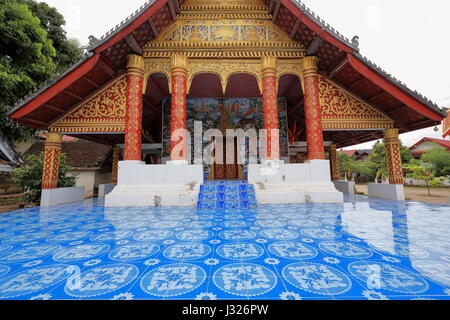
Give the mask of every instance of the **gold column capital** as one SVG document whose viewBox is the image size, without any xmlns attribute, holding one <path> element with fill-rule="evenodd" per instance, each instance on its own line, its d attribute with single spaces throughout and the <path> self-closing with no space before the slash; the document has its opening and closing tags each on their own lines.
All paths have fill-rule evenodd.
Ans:
<svg viewBox="0 0 450 320">
<path fill-rule="evenodd" d="M 268 77 L 276 77 L 277 75 L 277 58 L 273 56 L 264 56 L 261 61 L 261 65 L 262 75 L 263 78 Z"/>
<path fill-rule="evenodd" d="M 336 153 L 337 151 L 337 145 L 335 144 L 333 144 L 329 146 L 330 153 L 331 152 L 332 152 Z"/>
<path fill-rule="evenodd" d="M 301 60 L 301 65 L 304 78 L 305 77 L 312 76 L 316 76 L 318 71 L 318 58 L 314 56 L 309 56 L 307 57 L 306 57 Z"/>
<path fill-rule="evenodd" d="M 127 69 L 138 69 L 143 71 L 144 69 L 144 59 L 142 56 L 134 54 L 128 54 L 127 59 Z"/>
<path fill-rule="evenodd" d="M 398 139 L 399 137 L 399 129 L 395 128 L 390 128 L 392 129 L 386 129 L 384 132 L 384 138 L 387 139 Z"/>
<path fill-rule="evenodd" d="M 180 54 L 173 54 L 171 58 L 171 67 L 172 69 L 177 68 L 186 69 L 187 71 L 188 65 L 188 58 L 186 55 Z"/>
<path fill-rule="evenodd" d="M 50 144 L 48 143 L 55 144 L 61 144 L 62 140 L 62 135 L 58 133 L 52 132 L 48 132 L 46 140 L 46 144 Z"/>
</svg>

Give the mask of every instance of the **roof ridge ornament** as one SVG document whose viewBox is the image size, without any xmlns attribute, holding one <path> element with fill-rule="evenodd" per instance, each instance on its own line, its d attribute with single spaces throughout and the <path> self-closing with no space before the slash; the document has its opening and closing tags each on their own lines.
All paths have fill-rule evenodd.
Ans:
<svg viewBox="0 0 450 320">
<path fill-rule="evenodd" d="M 359 36 L 355 35 L 352 39 L 351 41 L 353 45 L 357 48 L 359 48 Z"/>
</svg>

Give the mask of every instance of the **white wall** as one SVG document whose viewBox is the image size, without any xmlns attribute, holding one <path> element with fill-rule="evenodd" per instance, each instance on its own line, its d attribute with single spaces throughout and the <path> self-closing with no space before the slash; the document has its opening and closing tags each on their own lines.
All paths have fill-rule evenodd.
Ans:
<svg viewBox="0 0 450 320">
<path fill-rule="evenodd" d="M 82 171 L 73 170 L 69 172 L 72 174 L 72 173 L 77 175 L 76 183 L 75 187 L 84 187 L 84 192 L 85 198 L 88 198 L 93 197 L 94 191 L 95 180 L 96 170 Z"/>
</svg>

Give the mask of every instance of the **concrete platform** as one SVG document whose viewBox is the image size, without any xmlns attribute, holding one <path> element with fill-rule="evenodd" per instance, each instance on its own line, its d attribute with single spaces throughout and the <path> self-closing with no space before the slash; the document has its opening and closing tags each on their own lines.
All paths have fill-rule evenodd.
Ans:
<svg viewBox="0 0 450 320">
<path fill-rule="evenodd" d="M 203 184 L 203 167 L 200 165 L 189 165 L 184 162 L 169 162 L 164 165 L 145 165 L 145 163 L 138 161 L 121 161 L 119 165 L 118 183 L 112 192 L 105 196 L 105 207 L 165 206 L 196 206 L 200 189 L 200 185 Z"/>
<path fill-rule="evenodd" d="M 249 165 L 249 183 L 255 185 L 255 193 L 259 204 L 287 204 L 310 203 L 344 203 L 343 193 L 337 191 L 331 179 L 329 161 L 323 160 L 314 160 L 303 164 L 286 164 L 282 161 L 267 161 L 260 165 Z"/>
</svg>

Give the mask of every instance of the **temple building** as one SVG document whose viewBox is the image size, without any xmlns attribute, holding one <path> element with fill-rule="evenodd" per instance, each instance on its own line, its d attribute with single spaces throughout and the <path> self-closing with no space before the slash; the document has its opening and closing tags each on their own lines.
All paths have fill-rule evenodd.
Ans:
<svg viewBox="0 0 450 320">
<path fill-rule="evenodd" d="M 67 135 L 115 147 L 112 176 L 113 190 L 106 197 L 105 206 L 195 206 L 202 185 L 207 180 L 246 180 L 254 186 L 258 203 L 343 202 L 342 183 L 332 183 L 340 179 L 336 155 L 338 149 L 384 138 L 386 148 L 389 184 L 375 184 L 368 187 L 370 196 L 404 201 L 403 178 L 399 148 L 399 134 L 438 125 L 446 118 L 446 112 L 420 94 L 413 91 L 360 54 L 358 46 L 358 36 L 349 41 L 297 0 L 151 0 L 100 39 L 91 38 L 90 46 L 82 59 L 58 77 L 18 104 L 9 115 L 17 123 L 48 131 L 42 187 L 47 197 L 60 197 L 62 191 L 57 189 L 58 161 L 61 149 L 61 135 Z M 219 136 L 231 131 L 245 133 L 241 136 Z M 252 155 L 251 144 L 257 144 L 257 155 Z"/>
</svg>

